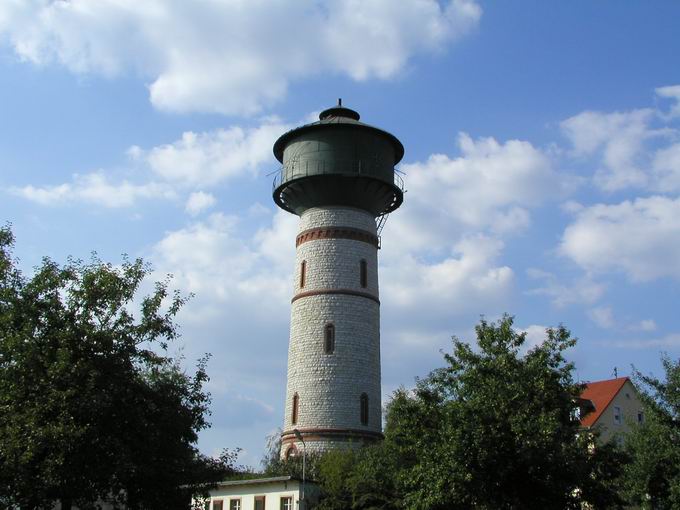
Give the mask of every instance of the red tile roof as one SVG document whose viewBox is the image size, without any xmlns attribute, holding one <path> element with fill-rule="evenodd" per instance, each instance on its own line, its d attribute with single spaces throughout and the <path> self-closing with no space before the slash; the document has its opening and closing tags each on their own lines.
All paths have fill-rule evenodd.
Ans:
<svg viewBox="0 0 680 510">
<path fill-rule="evenodd" d="M 585 427 L 589 427 L 593 425 L 618 393 L 629 378 L 627 376 L 614 379 L 591 382 L 587 383 L 585 388 L 581 394 L 581 398 L 589 400 L 593 403 L 595 410 L 586 415 L 581 421 L 581 425 Z"/>
</svg>

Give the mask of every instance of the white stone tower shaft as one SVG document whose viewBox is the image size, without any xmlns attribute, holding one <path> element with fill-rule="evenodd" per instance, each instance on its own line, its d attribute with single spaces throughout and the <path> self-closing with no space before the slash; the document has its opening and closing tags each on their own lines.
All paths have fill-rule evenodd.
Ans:
<svg viewBox="0 0 680 510">
<path fill-rule="evenodd" d="M 302 433 L 309 451 L 319 451 L 350 442 L 357 444 L 381 438 L 380 322 L 377 261 L 378 240 L 375 220 L 371 213 L 358 209 L 341 207 L 319 207 L 309 209 L 302 214 L 296 243 L 297 249 L 294 294 L 292 301 L 285 421 L 282 442 L 282 455 L 288 455 L 297 448 L 294 428 Z"/>
</svg>

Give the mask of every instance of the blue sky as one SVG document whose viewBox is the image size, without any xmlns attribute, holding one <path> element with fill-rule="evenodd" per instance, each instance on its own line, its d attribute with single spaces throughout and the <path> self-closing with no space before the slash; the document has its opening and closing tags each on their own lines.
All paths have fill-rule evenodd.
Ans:
<svg viewBox="0 0 680 510">
<path fill-rule="evenodd" d="M 535 343 L 546 327 L 564 323 L 581 340 L 569 354 L 582 381 L 629 374 L 631 365 L 661 376 L 660 352 L 680 356 L 678 313 L 680 268 L 680 3 L 672 1 L 603 2 L 378 0 L 293 1 L 161 0 L 2 0 L 0 10 L 0 222 L 11 222 L 17 238 L 16 253 L 27 273 L 45 254 L 61 262 L 69 255 L 86 259 L 92 250 L 115 264 L 124 253 L 151 261 L 159 277 L 172 272 L 177 289 L 197 294 L 179 317 L 183 333 L 181 351 L 189 362 L 211 351 L 212 428 L 201 435 L 200 447 L 209 454 L 223 447 L 243 447 L 242 462 L 257 467 L 266 437 L 282 424 L 296 217 L 277 210 L 271 200 L 272 142 L 287 129 L 310 120 L 340 97 L 368 122 L 396 134 L 407 149 L 402 165 L 408 191 L 403 207 L 389 217 L 380 252 L 384 396 L 442 364 L 440 349 L 448 349 L 451 334 L 471 341 L 480 314 L 494 320 L 507 311 Z"/>
</svg>

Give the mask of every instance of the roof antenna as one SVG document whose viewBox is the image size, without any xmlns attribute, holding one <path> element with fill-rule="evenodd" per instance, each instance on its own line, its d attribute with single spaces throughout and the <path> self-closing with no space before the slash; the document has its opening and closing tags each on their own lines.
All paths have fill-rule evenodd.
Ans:
<svg viewBox="0 0 680 510">
<path fill-rule="evenodd" d="M 338 106 L 340 106 L 341 108 L 342 104 L 342 98 L 338 98 Z"/>
</svg>

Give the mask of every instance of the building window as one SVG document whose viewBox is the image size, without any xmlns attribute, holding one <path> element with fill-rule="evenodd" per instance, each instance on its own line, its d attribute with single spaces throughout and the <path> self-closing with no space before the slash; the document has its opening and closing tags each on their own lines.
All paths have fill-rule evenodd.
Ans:
<svg viewBox="0 0 680 510">
<path fill-rule="evenodd" d="M 229 510 L 241 510 L 241 499 L 230 499 L 230 503 Z"/>
<path fill-rule="evenodd" d="M 643 411 L 638 411 L 637 416 L 637 420 L 639 424 L 643 423 L 644 421 L 644 415 Z"/>
<path fill-rule="evenodd" d="M 368 397 L 366 393 L 362 393 L 360 400 L 360 417 L 362 425 L 368 425 Z"/>
<path fill-rule="evenodd" d="M 293 498 L 289 496 L 290 497 L 281 497 L 280 504 L 280 510 L 293 510 Z"/>
<path fill-rule="evenodd" d="M 255 501 L 254 510 L 265 510 L 265 496 L 255 496 Z"/>
<path fill-rule="evenodd" d="M 296 392 L 293 397 L 292 406 L 292 416 L 291 420 L 293 425 L 296 425 L 298 420 L 299 395 Z"/>
<path fill-rule="evenodd" d="M 360 284 L 362 288 L 366 288 L 367 286 L 367 264 L 366 260 L 362 259 L 360 262 Z"/>
<path fill-rule="evenodd" d="M 324 328 L 324 354 L 331 354 L 334 352 L 335 344 L 335 328 L 333 324 L 329 323 Z"/>
<path fill-rule="evenodd" d="M 300 288 L 304 288 L 305 287 L 306 275 L 306 261 L 302 261 L 301 263 L 300 270 L 300 277 L 299 284 Z"/>
<path fill-rule="evenodd" d="M 221 500 L 213 500 L 213 510 L 223 510 L 223 501 Z"/>
<path fill-rule="evenodd" d="M 614 423 L 618 425 L 622 423 L 621 409 L 619 406 L 615 406 L 614 409 Z"/>
</svg>

